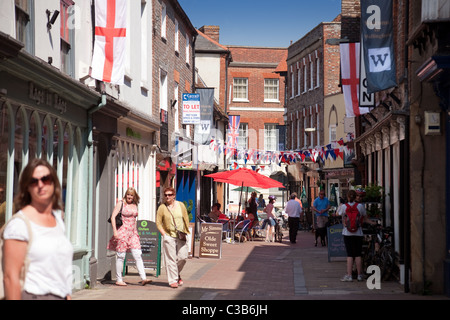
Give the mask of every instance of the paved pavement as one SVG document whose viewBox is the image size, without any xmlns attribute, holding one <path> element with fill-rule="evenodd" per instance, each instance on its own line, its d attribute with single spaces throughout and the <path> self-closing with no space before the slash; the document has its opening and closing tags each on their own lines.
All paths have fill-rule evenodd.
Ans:
<svg viewBox="0 0 450 320">
<path fill-rule="evenodd" d="M 138 284 L 140 279 L 136 271 L 130 268 L 129 274 L 124 277 L 127 287 L 117 287 L 113 282 L 97 284 L 95 288 L 78 291 L 73 294 L 73 300 L 190 300 L 195 301 L 228 300 L 240 301 L 275 300 L 344 300 L 352 299 L 365 300 L 450 300 L 444 296 L 425 296 L 406 293 L 401 285 L 395 281 L 381 282 L 381 289 L 368 289 L 366 281 L 360 282 L 341 282 L 340 278 L 345 274 L 346 265 L 345 258 L 333 258 L 329 263 L 327 247 L 314 247 L 314 236 L 311 232 L 299 231 L 296 244 L 290 244 L 286 232 L 282 243 L 267 243 L 259 239 L 237 244 L 222 243 L 222 259 L 198 258 L 198 254 L 189 259 L 182 273 L 184 285 L 176 290 L 168 286 L 165 271 L 163 267 L 160 276 L 156 279 L 154 270 L 147 269 L 148 278 L 153 280 L 152 284 L 144 286 Z M 198 252 L 198 241 L 194 251 Z"/>
</svg>

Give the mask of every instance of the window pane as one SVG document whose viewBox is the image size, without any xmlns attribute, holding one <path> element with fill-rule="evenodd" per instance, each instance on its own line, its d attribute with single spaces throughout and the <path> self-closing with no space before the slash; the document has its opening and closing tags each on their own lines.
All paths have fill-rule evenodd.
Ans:
<svg viewBox="0 0 450 320">
<path fill-rule="evenodd" d="M 277 151 L 278 147 L 278 139 L 277 135 L 276 124 L 265 124 L 265 130 L 264 141 L 265 145 L 264 147 L 266 151 Z"/>
<path fill-rule="evenodd" d="M 265 95 L 264 99 L 267 100 L 278 100 L 278 79 L 265 79 Z M 292 91 L 294 94 L 294 87 Z"/>
<path fill-rule="evenodd" d="M 247 149 L 248 147 L 248 124 L 246 123 L 241 123 L 239 129 L 239 135 L 237 143 L 238 143 L 238 149 Z"/>
<path fill-rule="evenodd" d="M 247 83 L 248 79 L 244 78 L 234 78 L 233 81 L 233 87 L 234 85 L 233 94 L 233 98 L 236 99 L 248 99 L 247 94 Z"/>
</svg>

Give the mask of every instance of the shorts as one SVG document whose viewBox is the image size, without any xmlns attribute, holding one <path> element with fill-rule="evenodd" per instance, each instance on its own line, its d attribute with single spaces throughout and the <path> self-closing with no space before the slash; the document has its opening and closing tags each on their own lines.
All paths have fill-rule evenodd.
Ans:
<svg viewBox="0 0 450 320">
<path fill-rule="evenodd" d="M 361 257 L 362 255 L 363 237 L 361 236 L 344 236 L 344 243 L 346 248 L 347 256 L 348 257 L 353 257 L 353 258 L 357 257 Z"/>
</svg>

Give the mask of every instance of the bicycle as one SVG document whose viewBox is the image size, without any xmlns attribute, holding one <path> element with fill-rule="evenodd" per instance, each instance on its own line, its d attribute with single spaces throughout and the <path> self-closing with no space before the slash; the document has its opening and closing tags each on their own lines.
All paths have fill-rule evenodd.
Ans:
<svg viewBox="0 0 450 320">
<path fill-rule="evenodd" d="M 391 241 L 393 235 L 393 231 L 392 227 L 386 227 L 376 226 L 363 229 L 364 233 L 365 242 L 363 246 L 363 250 L 362 261 L 364 270 L 367 270 L 368 267 L 372 265 L 376 265 L 380 267 L 380 275 L 382 281 L 387 281 L 393 278 L 399 280 L 398 254 L 396 253 Z"/>
<path fill-rule="evenodd" d="M 275 241 L 282 243 L 283 234 L 281 229 L 282 217 L 278 217 L 276 220 L 274 236 L 275 236 Z"/>
</svg>

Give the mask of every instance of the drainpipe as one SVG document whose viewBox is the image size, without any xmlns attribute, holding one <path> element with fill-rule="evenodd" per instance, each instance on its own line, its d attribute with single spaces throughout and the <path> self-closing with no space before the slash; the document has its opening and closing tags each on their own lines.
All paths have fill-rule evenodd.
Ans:
<svg viewBox="0 0 450 320">
<path fill-rule="evenodd" d="M 93 139 L 93 122 L 92 118 L 93 114 L 103 108 L 107 103 L 106 94 L 102 92 L 101 100 L 100 104 L 88 110 L 88 138 L 87 142 L 88 150 L 88 188 L 93 188 L 88 191 L 88 199 L 87 201 L 88 205 L 87 224 L 88 228 L 87 233 L 88 237 L 87 242 L 87 246 L 88 250 L 91 250 L 91 255 L 89 259 L 89 271 L 91 263 L 96 263 L 95 250 L 92 246 L 92 233 L 94 221 L 93 220 L 93 195 L 95 191 L 94 182 L 94 174 L 93 169 L 94 165 L 93 160 L 94 160 Z M 98 221 L 98 211 L 96 211 L 95 221 Z M 92 282 L 90 278 L 90 271 L 88 274 L 88 281 L 90 281 L 92 287 Z M 95 236 L 97 240 L 98 235 L 96 232 Z"/>
</svg>

